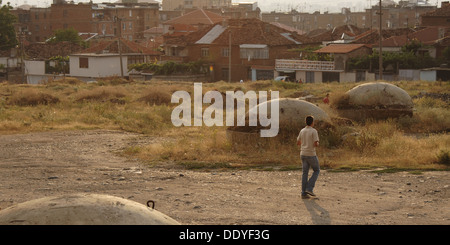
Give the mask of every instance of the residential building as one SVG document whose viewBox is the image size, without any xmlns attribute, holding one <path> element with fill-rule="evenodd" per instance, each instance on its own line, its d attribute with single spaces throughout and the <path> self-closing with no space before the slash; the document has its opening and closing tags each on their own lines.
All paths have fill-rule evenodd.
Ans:
<svg viewBox="0 0 450 245">
<path fill-rule="evenodd" d="M 52 28 L 52 21 L 51 10 L 48 8 L 30 8 L 30 19 L 27 30 L 28 30 L 29 38 L 26 39 L 32 42 L 42 42 L 46 40 L 52 36 L 54 30 L 58 30 Z"/>
<path fill-rule="evenodd" d="M 392 37 L 385 39 L 382 42 L 383 51 L 398 52 L 402 51 L 402 47 L 414 40 L 420 42 L 423 46 L 417 51 L 422 54 L 427 53 L 433 58 L 437 58 L 437 47 L 439 46 L 434 45 L 444 38 L 449 37 L 450 31 L 450 27 L 427 27 L 408 34 L 392 36 Z M 379 44 L 374 44 L 373 46 L 374 50 L 379 50 Z"/>
<path fill-rule="evenodd" d="M 424 26 L 450 26 L 450 3 L 447 1 L 441 3 L 441 8 L 433 10 L 422 15 L 421 16 L 421 25 Z"/>
<path fill-rule="evenodd" d="M 153 62 L 160 57 L 160 53 L 149 48 L 140 45 L 134 42 L 121 38 L 117 39 L 102 41 L 91 47 L 69 55 L 70 71 L 70 76 L 86 81 L 93 81 L 100 77 L 123 76 L 129 76 L 128 65 L 139 63 L 148 63 Z"/>
<path fill-rule="evenodd" d="M 159 6 L 157 2 L 153 3 L 124 3 L 120 4 L 116 3 L 111 4 L 107 3 L 97 4 L 93 5 L 93 13 L 94 17 L 93 21 L 94 29 L 93 31 L 102 35 L 120 37 L 131 41 L 144 40 L 144 31 L 154 27 L 158 27 L 159 23 Z"/>
<path fill-rule="evenodd" d="M 342 25 L 352 25 L 361 28 L 379 29 L 379 5 L 377 4 L 362 12 L 353 12 L 348 8 L 342 8 L 340 13 L 333 13 L 327 12 L 321 13 L 317 11 L 313 13 L 298 12 L 296 9 L 289 12 L 278 12 L 262 13 L 262 20 L 268 22 L 278 22 L 306 32 L 310 32 L 318 29 L 329 30 Z M 382 26 L 384 29 L 411 28 L 420 25 L 420 16 L 428 12 L 436 9 L 436 6 L 429 4 L 425 1 L 418 0 L 400 1 L 397 3 L 387 0 L 382 2 Z"/>
<path fill-rule="evenodd" d="M 167 21 L 162 24 L 163 32 L 164 33 L 163 37 L 164 41 L 163 42 L 165 46 L 166 56 L 162 56 L 163 60 L 166 60 L 167 56 L 169 56 L 168 60 L 174 60 L 174 57 L 186 56 L 184 54 L 188 50 L 184 50 L 185 46 L 179 44 L 184 43 L 183 36 L 185 36 L 196 31 L 208 28 L 213 25 L 224 21 L 228 19 L 228 18 L 212 12 L 202 9 L 196 9 L 185 14 Z"/>
<path fill-rule="evenodd" d="M 313 13 L 308 13 L 300 12 L 293 10 L 287 13 L 280 13 L 275 11 L 268 13 L 262 13 L 262 20 L 266 22 L 277 22 L 297 29 L 308 33 L 309 32 L 319 29 L 328 30 L 332 29 L 338 26 L 347 25 L 351 25 L 355 26 L 359 28 L 363 28 L 367 27 L 365 19 L 365 13 L 361 12 L 352 12 L 347 8 L 343 8 L 340 13 L 328 13 L 330 12 L 321 13 L 317 11 Z"/>
<path fill-rule="evenodd" d="M 320 55 L 332 55 L 334 61 L 318 61 L 294 59 L 277 59 L 275 66 L 276 75 L 285 75 L 294 73 L 293 77 L 297 80 L 308 83 L 312 83 L 331 82 L 335 81 L 340 82 L 355 82 L 369 80 L 374 78 L 373 74 L 370 74 L 366 71 L 348 71 L 346 64 L 350 58 L 359 56 L 368 55 L 372 53 L 371 47 L 364 44 L 330 44 L 313 52 Z"/>
<path fill-rule="evenodd" d="M 202 9 L 194 9 L 196 10 L 189 11 L 180 16 L 166 21 L 162 23 L 163 29 L 163 33 L 167 33 L 176 31 L 183 32 L 187 32 L 185 33 L 191 32 L 195 30 L 201 29 L 204 27 L 218 23 L 228 19 L 228 17 L 224 17 L 219 14 L 214 13 L 210 11 Z M 182 29 L 177 29 L 172 27 L 179 27 Z M 184 28 L 180 27 L 184 26 Z"/>
<path fill-rule="evenodd" d="M 60 56 L 64 57 L 69 55 L 69 54 L 78 52 L 83 49 L 80 45 L 68 42 L 50 43 L 43 43 L 31 43 L 25 47 L 24 74 L 26 78 L 26 83 L 31 84 L 36 84 L 40 83 L 56 78 L 62 77 L 66 74 L 67 76 L 69 72 L 63 73 L 55 72 L 55 63 L 49 60 L 53 57 Z"/>
<path fill-rule="evenodd" d="M 96 33 L 101 37 L 113 37 L 120 36 L 129 40 L 140 40 L 144 39 L 143 31 L 159 25 L 159 2 L 133 3 L 134 2 L 117 3 L 103 3 L 95 4 L 91 2 L 74 4 L 73 2 L 68 3 L 63 0 L 55 0 L 53 4 L 47 8 L 16 9 L 11 12 L 18 17 L 18 22 L 16 26 L 17 31 L 26 32 L 26 39 L 31 42 L 43 42 L 52 37 L 55 30 L 62 29 L 73 28 L 81 33 Z"/>
<path fill-rule="evenodd" d="M 233 4 L 231 0 L 162 0 L 162 9 L 165 11 L 172 10 L 176 10 L 191 9 L 196 8 L 200 9 L 205 8 L 218 8 L 229 7 Z"/>
<path fill-rule="evenodd" d="M 165 45 L 166 49 L 166 60 L 172 60 L 185 62 L 202 60 L 210 64 L 210 69 L 211 81 L 228 80 L 234 81 L 245 80 L 257 80 L 274 79 L 275 59 L 284 57 L 289 58 L 298 57 L 298 52 L 289 51 L 310 40 L 305 37 L 288 31 L 257 19 L 230 19 L 225 21 L 182 37 L 183 38 L 176 37 L 166 40 Z"/>
<path fill-rule="evenodd" d="M 430 4 L 426 1 L 418 0 L 412 1 L 399 1 L 398 4 L 392 1 L 382 1 L 382 16 L 381 20 L 383 29 L 411 28 L 420 26 L 420 16 L 428 12 L 435 10 L 436 6 Z M 367 23 L 366 27 L 369 27 L 375 29 L 379 29 L 380 23 L 379 4 L 377 4 L 366 10 L 366 17 Z"/>
</svg>

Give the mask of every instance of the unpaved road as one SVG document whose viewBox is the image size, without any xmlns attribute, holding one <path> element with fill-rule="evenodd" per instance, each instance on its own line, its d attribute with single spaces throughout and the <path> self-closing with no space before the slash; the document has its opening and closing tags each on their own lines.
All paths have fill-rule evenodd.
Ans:
<svg viewBox="0 0 450 245">
<path fill-rule="evenodd" d="M 90 131 L 60 131 L 0 136 L 0 205 L 1 209 L 26 201 L 43 197 L 77 192 L 107 194 L 125 198 L 144 204 L 149 200 L 153 200 L 157 203 L 155 208 L 183 224 L 276 224 L 294 225 L 303 224 L 416 224 L 450 225 L 450 172 L 425 172 L 420 175 L 414 175 L 406 172 L 377 174 L 365 171 L 338 173 L 333 173 L 322 169 L 315 190 L 319 200 L 305 200 L 300 198 L 301 171 L 263 171 L 233 170 L 209 172 L 190 171 L 178 168 L 156 167 L 151 168 L 136 160 L 132 160 L 117 156 L 118 151 L 135 144 L 143 144 L 159 139 L 118 131 L 94 130 Z"/>
</svg>

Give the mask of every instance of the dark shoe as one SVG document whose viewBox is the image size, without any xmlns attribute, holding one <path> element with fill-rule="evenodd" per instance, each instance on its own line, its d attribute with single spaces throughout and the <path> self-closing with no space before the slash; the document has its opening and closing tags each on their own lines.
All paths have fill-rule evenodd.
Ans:
<svg viewBox="0 0 450 245">
<path fill-rule="evenodd" d="M 308 199 L 309 197 L 310 196 L 306 194 L 302 194 L 301 197 L 303 199 Z"/>
<path fill-rule="evenodd" d="M 317 196 L 311 191 L 305 191 L 305 193 L 311 196 Z"/>
</svg>

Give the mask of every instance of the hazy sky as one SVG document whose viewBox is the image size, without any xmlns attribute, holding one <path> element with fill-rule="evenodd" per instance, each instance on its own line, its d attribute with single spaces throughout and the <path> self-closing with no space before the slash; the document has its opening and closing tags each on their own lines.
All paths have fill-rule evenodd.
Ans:
<svg viewBox="0 0 450 245">
<path fill-rule="evenodd" d="M 342 7 L 350 7 L 352 11 L 364 11 L 364 9 L 376 4 L 380 0 L 231 0 L 234 2 L 252 2 L 256 1 L 263 12 L 277 11 L 278 12 L 292 10 L 290 9 L 295 9 L 301 12 L 327 11 L 332 12 L 339 12 Z M 19 6 L 23 4 L 35 5 L 38 7 L 48 7 L 53 1 L 51 0 L 3 0 L 3 4 L 10 2 L 13 7 Z M 431 4 L 440 6 L 441 0 L 429 0 L 430 5 Z M 114 2 L 118 0 L 93 0 L 93 2 Z M 82 2 L 89 2 L 89 0 L 74 0 L 75 3 Z M 155 0 L 160 2 L 163 0 Z M 397 2 L 400 0 L 395 0 L 393 1 Z"/>
</svg>

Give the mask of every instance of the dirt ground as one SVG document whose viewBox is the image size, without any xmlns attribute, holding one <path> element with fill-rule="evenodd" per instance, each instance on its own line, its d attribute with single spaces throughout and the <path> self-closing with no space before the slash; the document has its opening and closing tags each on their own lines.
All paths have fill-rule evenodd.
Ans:
<svg viewBox="0 0 450 245">
<path fill-rule="evenodd" d="M 406 172 L 394 173 L 373 173 L 368 171 L 346 172 L 339 173 L 322 170 L 314 190 L 320 199 L 314 200 L 301 199 L 300 194 L 301 171 L 266 171 L 244 170 L 208 171 L 192 171 L 179 168 L 161 167 L 148 167 L 144 163 L 118 156 L 117 152 L 129 146 L 151 142 L 159 139 L 120 131 L 93 130 L 89 131 L 60 131 L 0 136 L 0 209 L 33 199 L 70 193 L 90 193 L 107 194 L 125 198 L 144 204 L 149 200 L 155 201 L 155 209 L 169 216 L 183 224 L 212 224 L 227 225 L 231 224 L 268 225 L 334 224 L 389 224 L 402 225 L 417 224 L 450 225 L 450 172 L 432 171 L 417 175 Z"/>
</svg>

